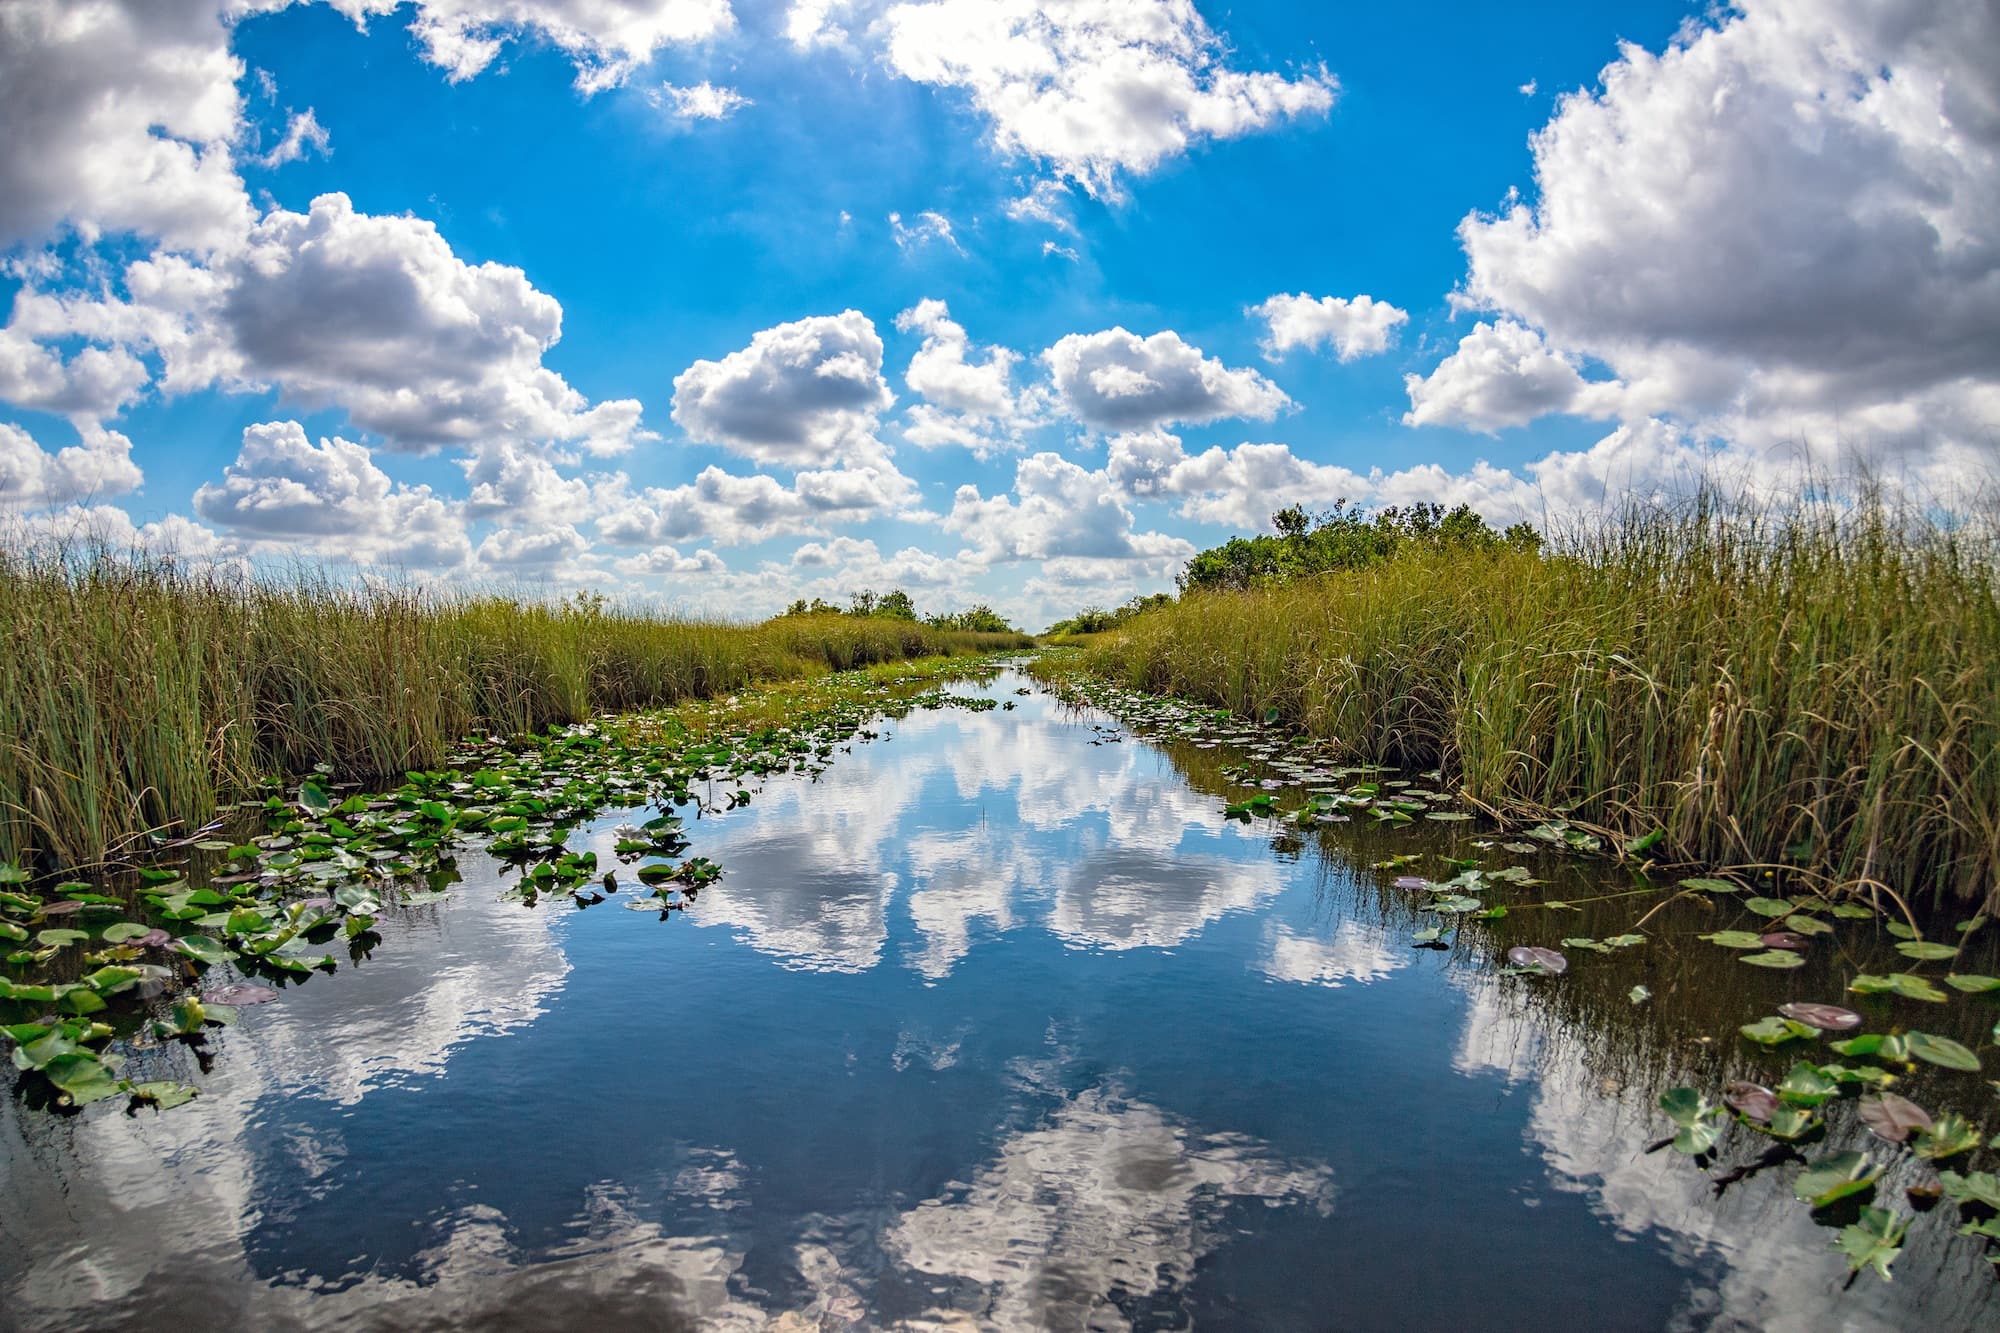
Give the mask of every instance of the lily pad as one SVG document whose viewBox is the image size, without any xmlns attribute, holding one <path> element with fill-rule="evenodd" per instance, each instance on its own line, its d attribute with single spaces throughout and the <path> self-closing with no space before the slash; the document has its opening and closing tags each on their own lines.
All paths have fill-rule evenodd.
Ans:
<svg viewBox="0 0 2000 1333">
<path fill-rule="evenodd" d="M 1732 1109 L 1752 1120 L 1768 1122 L 1777 1110 L 1780 1104 L 1774 1091 L 1761 1085 L 1745 1081 L 1735 1081 L 1725 1085 L 1723 1096 L 1724 1103 Z"/>
<path fill-rule="evenodd" d="M 1824 1031 L 1845 1031 L 1858 1028 L 1864 1020 L 1860 1014 L 1840 1006 L 1813 1002 L 1793 1002 L 1779 1006 L 1779 1013 L 1785 1017 Z"/>
<path fill-rule="evenodd" d="M 1976 1054 L 1955 1040 L 1921 1032 L 1913 1031 L 1906 1034 L 1910 1053 L 1917 1058 L 1942 1067 L 1970 1072 L 1979 1072 L 1981 1064 Z"/>
<path fill-rule="evenodd" d="M 277 1000 L 282 997 L 282 992 L 270 986 L 255 982 L 242 981 L 208 989 L 202 992 L 203 1002 L 210 1004 L 220 1004 L 238 1007 L 257 1005 Z"/>
<path fill-rule="evenodd" d="M 1872 1189 L 1882 1170 L 1860 1152 L 1849 1151 L 1832 1154 L 1811 1162 L 1792 1183 L 1795 1196 L 1818 1209 Z"/>
<path fill-rule="evenodd" d="M 1858 1273 L 1864 1269 L 1872 1270 L 1884 1281 L 1890 1280 L 1890 1266 L 1900 1253 L 1907 1228 L 1907 1222 L 1882 1207 L 1867 1207 L 1862 1210 L 1859 1219 L 1841 1230 L 1835 1244 L 1847 1257 L 1850 1269 Z"/>
<path fill-rule="evenodd" d="M 2000 978 L 1976 974 L 1951 974 L 1944 978 L 1945 983 L 1962 992 L 1975 994 L 2000 990 Z"/>
<path fill-rule="evenodd" d="M 1917 940 L 1899 943 L 1896 947 L 1898 952 L 1908 957 L 1922 961 L 1936 961 L 1954 957 L 1958 951 L 1954 946 L 1935 942 Z"/>
<path fill-rule="evenodd" d="M 1752 932 L 1731 930 L 1706 934 L 1699 937 L 1707 941 L 1727 948 L 1756 950 L 1764 947 L 1761 935 Z"/>
<path fill-rule="evenodd" d="M 1794 911 L 1794 906 L 1789 900 L 1761 897 L 1752 897 L 1745 900 L 1742 905 L 1750 911 L 1764 917 L 1773 918 L 1786 916 Z"/>
<path fill-rule="evenodd" d="M 1560 974 L 1566 971 L 1568 964 L 1566 957 L 1558 951 L 1544 947 L 1523 945 L 1510 948 L 1507 954 L 1508 961 L 1518 967 L 1554 974 Z"/>
<path fill-rule="evenodd" d="M 1937 1003 L 1944 1003 L 1949 997 L 1935 987 L 1924 977 L 1906 973 L 1898 973 L 1885 976 L 1859 974 L 1849 985 L 1849 990 L 1864 994 L 1895 994 L 1906 998 Z"/>
<path fill-rule="evenodd" d="M 1981 1131 L 1957 1113 L 1946 1113 L 1936 1118 L 1933 1123 L 1918 1130 L 1915 1151 L 1919 1157 L 1934 1160 L 1947 1160 L 1979 1146 L 1983 1137 Z"/>
<path fill-rule="evenodd" d="M 1858 1107 L 1859 1118 L 1869 1131 L 1877 1137 L 1893 1143 L 1903 1143 L 1913 1131 L 1929 1128 L 1933 1118 L 1919 1105 L 1894 1093 L 1883 1092 L 1874 1096 L 1862 1098 Z"/>
<path fill-rule="evenodd" d="M 1805 960 L 1797 953 L 1782 949 L 1774 949 L 1766 952 L 1744 955 L 1738 961 L 1755 966 L 1777 969 L 1789 969 L 1803 966 Z"/>
</svg>

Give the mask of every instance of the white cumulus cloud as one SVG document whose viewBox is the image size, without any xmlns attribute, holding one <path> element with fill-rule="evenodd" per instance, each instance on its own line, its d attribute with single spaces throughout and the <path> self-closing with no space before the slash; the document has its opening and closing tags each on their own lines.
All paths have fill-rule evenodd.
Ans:
<svg viewBox="0 0 2000 1333">
<path fill-rule="evenodd" d="M 1227 368 L 1219 359 L 1209 358 L 1170 329 L 1144 338 L 1119 327 L 1095 333 L 1067 335 L 1043 353 L 1058 400 L 1066 411 L 1092 428 L 1115 431 L 1144 429 L 1180 422 L 1203 422 L 1232 417 L 1269 419 L 1292 403 L 1283 391 L 1256 370 Z"/>
<path fill-rule="evenodd" d="M 761 463 L 791 467 L 823 467 L 837 462 L 882 463 L 887 452 L 876 436 L 880 416 L 895 400 L 882 374 L 883 344 L 870 318 L 852 308 L 837 315 L 808 317 L 754 333 L 749 345 L 716 361 L 698 360 L 674 380 L 673 418 L 694 441 L 718 445 Z"/>
<path fill-rule="evenodd" d="M 1038 158 L 1098 197 L 1118 197 L 1120 173 L 1145 174 L 1200 140 L 1232 138 L 1331 107 L 1337 84 L 1324 70 L 1291 77 L 1269 72 L 1246 73 L 1227 67 L 1223 43 L 1188 0 L 929 0 L 893 5 L 884 16 L 890 68 L 913 81 L 962 90 L 989 121 L 998 150 Z"/>
<path fill-rule="evenodd" d="M 1549 348 L 1537 331 L 1511 319 L 1493 323 L 1481 321 L 1460 342 L 1457 349 L 1427 376 L 1407 375 L 1404 382 L 1412 406 L 1403 418 L 1404 424 L 1458 426 L 1485 432 L 1521 425 L 1545 415 L 1561 413 L 1603 418 L 1618 411 L 1623 397 L 1623 385 L 1587 381 L 1570 359 Z"/>
<path fill-rule="evenodd" d="M 675 119 L 684 123 L 724 120 L 743 108 L 754 105 L 751 99 L 734 89 L 704 81 L 690 86 L 678 86 L 671 83 L 663 83 L 649 94 L 649 99 Z"/>
<path fill-rule="evenodd" d="M 1341 363 L 1385 351 L 1394 342 L 1398 329 L 1408 321 L 1408 312 L 1363 293 L 1352 298 L 1312 297 L 1304 293 L 1274 295 L 1248 311 L 1266 323 L 1268 333 L 1262 344 L 1267 356 L 1277 357 L 1298 346 L 1315 351 L 1331 343 Z"/>
<path fill-rule="evenodd" d="M 81 443 L 52 452 L 43 449 L 28 432 L 13 424 L 0 422 L 0 504 L 34 507 L 63 505 L 90 498 L 107 498 L 137 490 L 144 477 L 131 457 L 132 441 L 116 431 L 93 429 L 83 431 Z"/>
</svg>

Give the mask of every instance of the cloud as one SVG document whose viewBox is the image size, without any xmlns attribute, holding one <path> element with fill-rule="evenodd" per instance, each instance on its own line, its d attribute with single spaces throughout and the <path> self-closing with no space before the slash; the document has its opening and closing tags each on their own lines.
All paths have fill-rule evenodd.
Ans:
<svg viewBox="0 0 2000 1333">
<path fill-rule="evenodd" d="M 936 211 L 926 210 L 919 213 L 915 221 L 906 224 L 900 212 L 891 212 L 888 216 L 892 236 L 899 249 L 908 249 L 933 243 L 941 243 L 962 256 L 965 252 L 956 238 L 952 225 L 946 216 Z"/>
<path fill-rule="evenodd" d="M 1133 533 L 1133 516 L 1103 472 L 1091 472 L 1055 453 L 1040 452 L 1018 462 L 1013 493 L 983 499 L 975 485 L 960 485 L 943 528 L 966 539 L 985 561 L 1046 560 L 1063 557 L 1116 561 L 1175 555 L 1184 560 L 1195 549 L 1186 541 L 1155 533 Z"/>
<path fill-rule="evenodd" d="M 982 359 L 974 355 L 965 329 L 950 318 L 946 302 L 928 298 L 896 315 L 896 327 L 904 332 L 920 331 L 924 338 L 905 373 L 905 384 L 925 401 L 910 408 L 902 431 L 905 438 L 922 448 L 934 448 L 949 444 L 965 447 L 981 459 L 998 450 L 1018 444 L 1021 431 L 1039 422 L 1033 394 L 1017 394 L 1011 382 L 1012 369 L 1021 359 L 1017 352 L 998 346 L 986 348 Z"/>
<path fill-rule="evenodd" d="M 1374 482 L 1347 469 L 1300 458 L 1285 444 L 1242 443 L 1232 449 L 1213 447 L 1196 456 L 1187 456 L 1178 437 L 1162 431 L 1124 433 L 1110 439 L 1105 475 L 1122 492 L 1142 499 L 1179 500 L 1179 516 L 1195 521 L 1252 530 L 1266 529 L 1271 513 L 1288 506 L 1323 507 L 1343 499 L 1360 499 L 1375 489 Z"/>
<path fill-rule="evenodd" d="M 1426 377 L 1412 374 L 1404 377 L 1411 408 L 1403 417 L 1404 424 L 1458 426 L 1490 433 L 1557 412 L 1599 418 L 1618 412 L 1623 390 L 1619 384 L 1586 381 L 1570 359 L 1550 349 L 1535 330 L 1509 319 L 1496 323 L 1481 321 L 1460 342 L 1458 348 Z"/>
<path fill-rule="evenodd" d="M 1170 329 L 1144 338 L 1117 327 L 1097 333 L 1067 335 L 1042 354 L 1062 407 L 1085 424 L 1102 430 L 1138 430 L 1180 422 L 1202 422 L 1231 417 L 1269 419 L 1292 402 L 1277 386 L 1253 369 L 1229 369 L 1218 359 L 1208 358 Z"/>
<path fill-rule="evenodd" d="M 1071 235 L 1079 234 L 1076 224 L 1068 212 L 1069 190 L 1061 181 L 1044 179 L 1035 182 L 1027 194 L 1002 204 L 1003 211 L 1009 218 L 1022 222 L 1038 222 Z"/>
<path fill-rule="evenodd" d="M 1693 23 L 1660 55 L 1629 44 L 1601 74 L 1598 91 L 1569 94 L 1532 140 L 1537 196 L 1492 216 L 1472 214 L 1459 227 L 1469 266 L 1459 300 L 1540 330 L 1555 350 L 1600 361 L 1629 386 L 1630 415 L 1663 414 L 1712 427 L 1753 450 L 1811 433 L 1881 457 L 1935 457 L 1968 446 L 1990 471 L 1995 424 L 2000 422 L 2000 65 L 2000 10 L 1991 5 L 1746 0 L 1709 23 Z M 1557 391 L 1486 420 L 1571 409 Z"/>
<path fill-rule="evenodd" d="M 1117 5 L 1095 0 L 929 0 L 893 5 L 884 16 L 889 66 L 909 80 L 966 91 L 974 107 L 989 120 L 998 151 L 1036 157 L 1098 197 L 1117 198 L 1120 173 L 1143 175 L 1200 140 L 1236 137 L 1331 107 L 1337 84 L 1324 70 L 1291 78 L 1270 72 L 1244 73 L 1225 66 L 1223 44 L 1188 0 L 1131 0 Z"/>
<path fill-rule="evenodd" d="M 155 255 L 126 269 L 130 300 L 20 296 L 14 323 L 39 338 L 77 336 L 152 347 L 163 357 L 163 389 L 184 394 L 212 387 L 249 391 L 275 385 L 290 402 L 313 408 L 341 407 L 358 427 L 379 433 L 394 447 L 415 450 L 507 440 L 569 442 L 599 455 L 620 452 L 651 436 L 640 427 L 640 404 L 628 399 L 591 404 L 541 359 L 560 337 L 562 312 L 556 299 L 534 288 L 520 269 L 491 262 L 471 266 L 457 257 L 432 223 L 413 217 L 358 214 L 345 194 L 319 195 L 304 214 L 276 208 L 252 227 L 245 241 L 204 267 L 178 255 Z"/>
<path fill-rule="evenodd" d="M 732 32 L 736 22 L 728 0 L 418 0 L 410 31 L 423 46 L 425 57 L 455 83 L 474 77 L 490 65 L 511 35 L 531 31 L 568 55 L 577 68 L 576 87 L 587 95 L 619 85 L 663 47 L 700 43 Z M 404 0 L 328 0 L 359 23 L 371 15 L 392 13 Z"/>
<path fill-rule="evenodd" d="M 24 408 L 66 416 L 78 421 L 93 422 L 114 414 L 138 396 L 152 376 L 140 359 L 124 348 L 83 347 L 67 358 L 39 342 L 15 321 L 0 330 L 0 399 Z M 17 297 L 17 322 L 23 297 Z M 24 293 L 30 308 L 34 299 Z"/>
<path fill-rule="evenodd" d="M 284 136 L 270 151 L 254 159 L 260 167 L 273 168 L 302 159 L 314 151 L 323 156 L 330 154 L 330 133 L 318 121 L 314 110 L 310 108 L 303 112 L 291 115 Z"/>
<path fill-rule="evenodd" d="M 794 0 L 786 12 L 784 31 L 787 41 L 799 51 L 808 51 L 823 47 L 841 48 L 848 45 L 851 35 L 834 16 L 850 14 L 855 0 Z"/>
<path fill-rule="evenodd" d="M 275 421 L 246 427 L 237 459 L 226 467 L 221 481 L 202 485 L 193 495 L 196 514 L 265 548 L 304 549 L 354 561 L 435 568 L 465 565 L 471 553 L 460 508 L 433 493 L 428 486 L 397 486 L 376 466 L 367 447 L 335 436 L 312 445 L 299 422 Z"/>
<path fill-rule="evenodd" d="M 870 318 L 851 308 L 838 315 L 808 317 L 755 333 L 749 345 L 716 361 L 698 360 L 674 380 L 673 418 L 696 442 L 715 444 L 761 463 L 791 467 L 825 466 L 838 462 L 880 462 L 887 452 L 876 436 L 880 416 L 895 400 L 882 374 L 883 345 Z"/>
<path fill-rule="evenodd" d="M 1264 320 L 1269 332 L 1261 344 L 1267 356 L 1275 358 L 1299 345 L 1315 351 L 1331 342 L 1341 363 L 1384 351 L 1394 342 L 1398 329 L 1408 321 L 1408 312 L 1364 294 L 1349 298 L 1298 295 L 1276 294 L 1247 312 Z"/>
<path fill-rule="evenodd" d="M 650 102 L 684 124 L 707 120 L 719 121 L 730 117 L 737 111 L 754 104 L 752 100 L 732 88 L 720 87 L 706 81 L 695 85 L 683 87 L 665 82 L 647 95 Z"/>
<path fill-rule="evenodd" d="M 790 486 L 766 474 L 735 475 L 713 466 L 704 469 L 691 483 L 669 488 L 650 487 L 631 493 L 621 477 L 600 493 L 597 528 L 604 539 L 623 546 L 644 546 L 691 540 L 708 540 L 724 546 L 746 544 L 780 536 L 825 534 L 837 525 L 893 515 L 915 504 L 915 484 L 893 468 L 866 467 L 797 472 Z"/>
<path fill-rule="evenodd" d="M 230 156 L 242 112 L 236 82 L 244 72 L 216 6 L 125 0 L 80 4 L 67 0 L 10 0 L 0 16 L 0 196 L 0 251 L 49 237 L 67 223 L 93 239 L 100 232 L 134 232 L 180 249 L 209 250 L 242 235 L 254 215 Z"/>
<path fill-rule="evenodd" d="M 135 491 L 144 478 L 131 456 L 132 441 L 115 431 L 85 430 L 81 443 L 48 453 L 22 428 L 0 421 L 0 504 L 33 507 L 62 505 L 89 498 L 103 498 Z"/>
</svg>

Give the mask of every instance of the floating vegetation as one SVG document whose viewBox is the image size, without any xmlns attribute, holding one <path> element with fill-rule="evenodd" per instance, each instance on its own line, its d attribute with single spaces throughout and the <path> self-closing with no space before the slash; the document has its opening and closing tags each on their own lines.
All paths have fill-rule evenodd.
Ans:
<svg viewBox="0 0 2000 1333">
<path fill-rule="evenodd" d="M 236 1023 L 240 1009 L 281 1000 L 285 987 L 365 957 L 380 939 L 373 928 L 386 911 L 435 902 L 455 879 L 454 857 L 482 850 L 507 864 L 508 897 L 527 905 L 562 897 L 586 907 L 620 891 L 616 870 L 568 844 L 578 826 L 611 809 L 647 809 L 651 817 L 618 830 L 614 856 L 650 894 L 639 905 L 666 918 L 725 873 L 706 857 L 685 858 L 684 820 L 749 804 L 747 781 L 789 772 L 816 777 L 842 748 L 877 737 L 876 722 L 922 708 L 990 709 L 996 700 L 944 690 L 952 678 L 991 678 L 998 665 L 978 660 L 922 662 L 840 675 L 525 735 L 471 738 L 454 751 L 448 769 L 407 772 L 401 786 L 373 793 L 336 784 L 324 773 L 238 809 L 228 837 L 170 841 L 134 873 L 109 884 L 70 880 L 39 884 L 18 866 L 0 865 L 0 939 L 12 944 L 0 975 L 0 1025 L 33 1102 L 70 1110 L 121 1095 L 165 1111 L 196 1096 L 195 1088 L 130 1080 L 121 1074 L 130 1051 L 161 1041 L 202 1042 L 209 1029 Z"/>
<path fill-rule="evenodd" d="M 1031 668 L 1060 699 L 1116 716 L 1136 736 L 1165 746 L 1240 754 L 1216 770 L 1232 787 L 1257 793 L 1221 804 L 1221 818 L 1280 831 L 1360 815 L 1381 838 L 1430 825 L 1464 828 L 1453 851 L 1394 852 L 1366 863 L 1423 918 L 1409 943 L 1429 950 L 1490 947 L 1496 971 L 1539 987 L 1571 987 L 1580 969 L 1652 957 L 1655 948 L 1732 951 L 1719 954 L 1771 973 L 1770 986 L 1829 987 L 1784 996 L 1773 1012 L 1736 1019 L 1732 1060 L 1785 1059 L 1782 1073 L 1722 1081 L 1719 1097 L 1687 1085 L 1664 1090 L 1657 1104 L 1674 1129 L 1660 1144 L 1706 1165 L 1728 1149 L 1738 1128 L 1776 1155 L 1718 1175 L 1718 1186 L 1766 1167 L 1803 1162 L 1792 1190 L 1840 1226 L 1835 1242 L 1857 1272 L 1888 1276 L 1912 1220 L 1888 1206 L 1838 1213 L 1835 1206 L 1868 1196 L 1892 1165 L 1849 1150 L 1807 1159 L 1798 1149 L 1850 1132 L 1864 1132 L 1908 1157 L 1918 1198 L 1930 1190 L 1965 1209 L 1962 1235 L 2000 1244 L 1992 1174 L 1930 1170 L 1984 1150 L 1986 1131 L 1969 1109 L 1930 1111 L 1891 1085 L 1920 1083 L 1940 1096 L 1989 1100 L 1993 1088 L 1965 1076 L 1985 1074 L 1983 1052 L 2000 1042 L 2000 978 L 1958 968 L 1988 922 L 1983 915 L 1955 922 L 1943 941 L 1860 900 L 1826 901 L 1810 892 L 1753 892 L 1733 878 L 1697 876 L 1658 885 L 1628 859 L 1658 842 L 1643 837 L 1622 845 L 1632 882 L 1574 902 L 1533 892 L 1544 881 L 1528 865 L 1493 865 L 1497 856 L 1552 855 L 1615 875 L 1604 838 L 1556 818 L 1496 837 L 1476 809 L 1437 789 L 1439 771 L 1400 777 L 1392 768 L 1343 762 L 1338 746 L 1197 702 L 1136 693 L 1084 672 L 1057 657 Z M 1654 899 L 1626 929 L 1585 936 L 1513 924 L 1623 896 Z M 1961 1033 L 1981 1032 L 1978 1046 L 1935 1031 L 1885 1024 L 1890 1003 L 1910 1001 L 1940 1010 Z M 1655 982 L 1620 988 L 1626 1000 L 1671 1026 L 1676 1007 Z M 1468 924 L 1530 932 L 1530 940 L 1507 944 L 1483 931 L 1468 937 Z M 1843 989 L 1871 1005 L 1866 1013 L 1818 997 Z M 1649 964 L 1648 979 L 1674 975 Z M 1694 1040 L 1723 1050 L 1711 1034 Z M 1835 1059 L 1812 1054 L 1824 1042 Z"/>
</svg>

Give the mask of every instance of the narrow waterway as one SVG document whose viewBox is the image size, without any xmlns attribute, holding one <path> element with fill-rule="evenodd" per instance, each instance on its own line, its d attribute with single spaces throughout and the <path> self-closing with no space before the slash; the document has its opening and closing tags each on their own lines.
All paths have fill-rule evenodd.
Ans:
<svg viewBox="0 0 2000 1333">
<path fill-rule="evenodd" d="M 820 773 L 753 784 L 750 804 L 688 822 L 691 849 L 725 871 L 676 912 L 503 899 L 500 863 L 470 852 L 442 900 L 388 911 L 373 955 L 249 1010 L 198 1053 L 179 1046 L 152 1054 L 202 1093 L 174 1111 L 127 1113 L 115 1099 L 60 1117 L 10 1096 L 0 1114 L 0 1327 L 9 1328 L 1268 1328 L 1990 1328 L 2000 1325 L 1993 1269 L 1951 1216 L 1917 1217 L 1891 1283 L 1850 1276 L 1831 1227 L 1793 1197 L 1789 1166 L 1726 1187 L 1681 1154 L 1646 1149 L 1672 1128 L 1655 1106 L 1663 1086 L 1720 1077 L 1745 1056 L 1717 1037 L 1798 986 L 1710 946 L 1575 957 L 1564 977 L 1507 975 L 1470 931 L 1451 949 L 1412 947 L 1430 917 L 1375 864 L 1393 856 L 1485 855 L 1584 899 L 1604 874 L 1556 855 L 1468 849 L 1478 829 L 1457 823 L 1289 825 L 1224 817 L 1248 755 L 1210 740 L 1160 748 L 1007 675 L 955 689 L 1004 701 L 992 711 L 916 711 Z M 1652 904 L 1644 897 L 1584 906 L 1556 934 L 1610 936 Z M 626 813 L 577 832 L 606 864 Z M 1828 1125 L 1836 1146 L 1862 1146 L 1849 1118 Z"/>
</svg>

